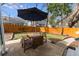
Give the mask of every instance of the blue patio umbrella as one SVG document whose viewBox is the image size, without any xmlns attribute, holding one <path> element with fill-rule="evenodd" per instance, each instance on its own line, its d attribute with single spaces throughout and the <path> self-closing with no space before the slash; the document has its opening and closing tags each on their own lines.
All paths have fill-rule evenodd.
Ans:
<svg viewBox="0 0 79 59">
<path fill-rule="evenodd" d="M 39 21 L 43 20 L 47 18 L 48 13 L 45 12 L 35 7 L 31 8 L 25 9 L 19 9 L 18 11 L 18 15 L 19 17 L 25 19 L 23 20 L 35 21 Z"/>
<path fill-rule="evenodd" d="M 35 7 L 32 8 L 24 9 L 18 9 L 18 17 L 25 19 L 23 20 L 35 21 L 39 21 L 47 19 L 48 15 L 49 14 Z"/>
</svg>

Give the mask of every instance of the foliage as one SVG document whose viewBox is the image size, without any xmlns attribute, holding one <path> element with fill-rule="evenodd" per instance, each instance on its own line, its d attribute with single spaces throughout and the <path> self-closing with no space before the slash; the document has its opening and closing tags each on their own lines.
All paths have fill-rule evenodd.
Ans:
<svg viewBox="0 0 79 59">
<path fill-rule="evenodd" d="M 48 21 L 50 22 L 48 23 L 50 23 L 52 27 L 55 27 L 56 21 L 57 20 L 52 19 Z"/>
<path fill-rule="evenodd" d="M 51 18 L 52 19 L 50 20 L 55 19 L 59 16 L 61 17 L 62 20 L 64 15 L 65 16 L 69 14 L 70 12 L 71 14 L 72 9 L 70 5 L 72 4 L 64 3 L 51 3 L 48 5 L 48 9 L 51 14 L 52 14 Z"/>
<path fill-rule="evenodd" d="M 70 13 L 72 10 L 71 6 L 69 5 L 71 4 L 65 3 L 50 3 L 48 6 L 48 8 L 49 12 L 54 16 L 52 17 L 56 16 L 54 17 L 59 16 L 61 16 L 61 14 L 65 15 L 69 15 L 67 14 Z"/>
</svg>

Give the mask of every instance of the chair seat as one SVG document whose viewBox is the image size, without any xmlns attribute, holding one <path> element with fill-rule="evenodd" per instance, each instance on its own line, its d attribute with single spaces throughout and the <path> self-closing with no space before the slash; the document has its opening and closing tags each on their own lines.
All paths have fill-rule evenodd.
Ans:
<svg viewBox="0 0 79 59">
<path fill-rule="evenodd" d="M 33 48 L 34 49 L 41 45 L 43 45 L 43 40 L 44 40 L 43 36 L 32 36 L 31 38 L 24 40 L 26 39 L 23 39 L 21 40 L 22 44 L 23 49 L 24 47 L 24 53 L 26 49 L 27 50 L 29 48 Z"/>
</svg>

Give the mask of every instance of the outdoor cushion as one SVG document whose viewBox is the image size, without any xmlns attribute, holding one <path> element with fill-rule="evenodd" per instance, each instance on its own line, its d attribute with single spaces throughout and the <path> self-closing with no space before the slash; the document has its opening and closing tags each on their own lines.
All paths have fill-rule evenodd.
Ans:
<svg viewBox="0 0 79 59">
<path fill-rule="evenodd" d="M 73 42 L 75 41 L 75 38 L 68 38 L 66 39 L 62 41 L 60 41 L 64 44 L 66 44 L 68 46 Z M 64 43 L 64 42 L 65 42 L 66 43 Z"/>
<path fill-rule="evenodd" d="M 61 46 L 62 45 L 72 47 L 76 47 L 78 44 L 73 43 L 75 42 L 75 38 L 66 38 L 68 39 L 64 39 L 63 41 L 56 42 L 58 43 L 55 43 Z"/>
<path fill-rule="evenodd" d="M 78 47 L 79 43 L 78 41 L 75 41 L 73 42 L 68 46 Z"/>
</svg>

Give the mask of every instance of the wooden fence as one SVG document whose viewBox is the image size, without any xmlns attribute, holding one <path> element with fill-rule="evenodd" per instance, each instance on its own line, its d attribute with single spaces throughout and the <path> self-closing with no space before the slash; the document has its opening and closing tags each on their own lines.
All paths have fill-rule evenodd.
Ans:
<svg viewBox="0 0 79 59">
<path fill-rule="evenodd" d="M 45 32 L 53 34 L 61 34 L 62 30 L 62 28 L 56 28 L 42 27 L 37 27 L 25 26 L 13 24 L 4 24 L 4 27 L 5 33 L 20 32 L 25 32 L 23 31 L 28 32 Z M 79 28 L 63 28 L 63 33 L 64 35 L 68 35 L 74 37 L 79 37 Z"/>
</svg>

